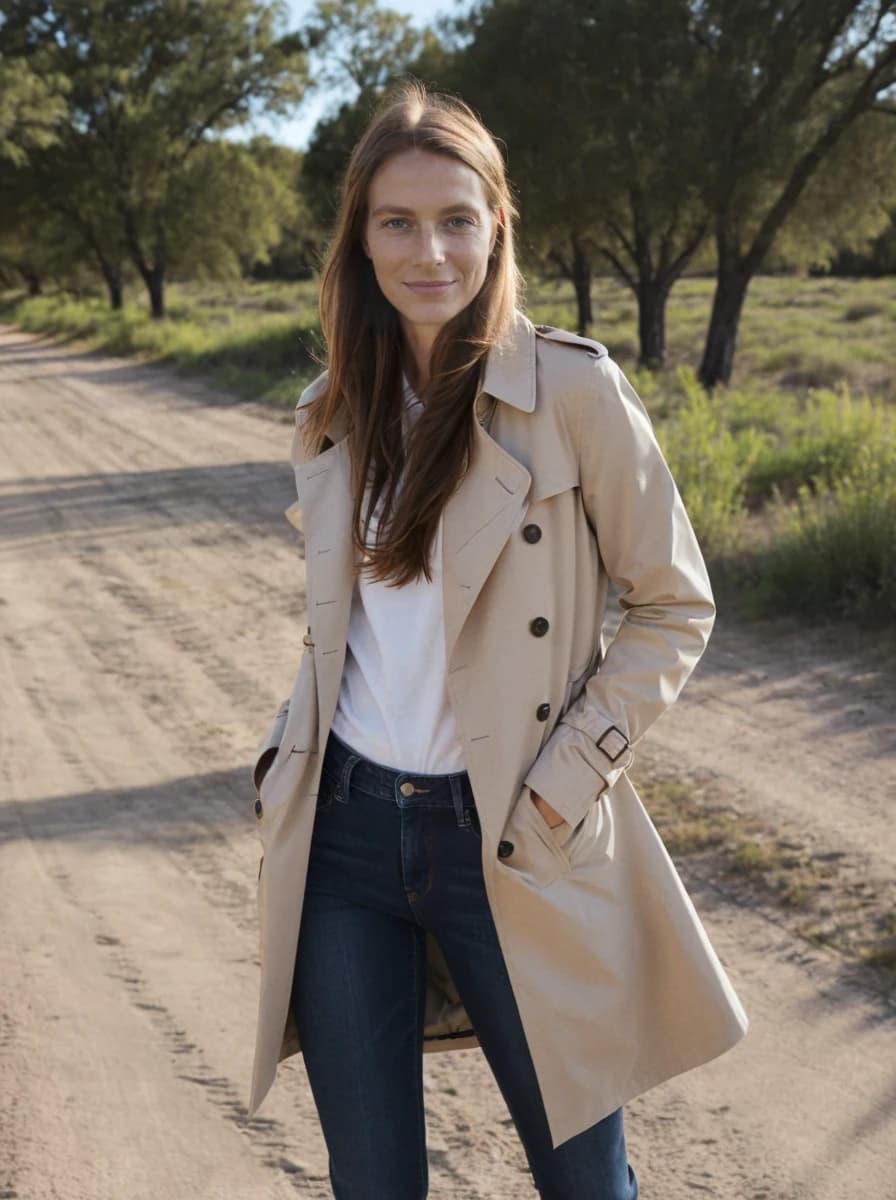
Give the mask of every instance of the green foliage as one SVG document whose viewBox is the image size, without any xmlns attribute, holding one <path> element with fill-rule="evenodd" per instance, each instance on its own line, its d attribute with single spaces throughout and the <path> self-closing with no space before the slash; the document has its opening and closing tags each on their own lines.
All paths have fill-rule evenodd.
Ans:
<svg viewBox="0 0 896 1200">
<path fill-rule="evenodd" d="M 52 145 L 56 141 L 58 124 L 66 113 L 65 95 L 69 87 L 64 76 L 39 69 L 40 64 L 30 62 L 25 58 L 6 55 L 0 49 L 0 162 L 4 159 L 16 165 L 25 163 L 28 151 Z"/>
<path fill-rule="evenodd" d="M 315 85 L 344 90 L 347 84 L 358 93 L 369 97 L 381 91 L 402 67 L 418 54 L 422 45 L 422 35 L 415 29 L 409 16 L 379 5 L 378 0 L 319 0 L 306 19 L 308 35 L 317 52 L 318 68 L 315 74 Z"/>
<path fill-rule="evenodd" d="M 867 447 L 885 443 L 891 421 L 884 406 L 866 397 L 855 400 L 844 386 L 839 393 L 824 391 L 810 393 L 802 407 L 793 396 L 780 395 L 775 419 L 767 427 L 768 433 L 750 475 L 748 493 L 750 507 L 758 507 L 776 492 L 786 499 L 791 499 L 806 489 L 815 492 L 829 489 L 839 480 L 851 474 L 861 461 Z"/>
<path fill-rule="evenodd" d="M 863 444 L 846 474 L 835 480 L 830 488 L 818 493 L 806 486 L 801 489 L 795 503 L 776 512 L 779 531 L 769 549 L 758 555 L 755 566 L 757 595 L 760 605 L 771 612 L 786 608 L 808 617 L 853 619 L 867 626 L 892 627 L 896 619 L 896 433 L 891 422 L 876 442 Z"/>
<path fill-rule="evenodd" d="M 737 437 L 729 426 L 724 395 L 709 396 L 699 384 L 691 369 L 680 368 L 677 377 L 684 399 L 672 416 L 658 427 L 658 435 L 704 551 L 709 557 L 721 557 L 737 549 L 743 532 L 745 516 L 744 501 L 750 472 L 761 448 L 759 434 L 746 428 Z"/>
<path fill-rule="evenodd" d="M 775 261 L 800 269 L 829 266 L 841 251 L 866 252 L 891 224 L 891 213 L 896 201 L 896 174 L 892 167 L 894 151 L 893 113 L 867 112 L 858 120 L 848 136 L 837 143 L 810 180 L 799 202 L 777 239 L 774 254 Z M 854 186 L 860 177 L 863 186 Z"/>
<path fill-rule="evenodd" d="M 163 362 L 207 376 L 212 382 L 247 398 L 276 403 L 295 404 L 300 386 L 319 371 L 312 355 L 320 352 L 321 334 L 310 304 L 294 301 L 291 315 L 265 313 L 263 287 L 257 309 L 244 303 L 253 290 L 246 283 L 240 288 L 245 309 L 208 310 L 194 298 L 177 299 L 171 304 L 165 321 L 153 321 L 146 312 L 129 305 L 116 312 L 98 299 L 80 301 L 61 295 L 34 298 L 19 303 L 10 317 L 23 329 L 83 341 L 88 347 L 122 355 L 136 355 L 146 361 Z"/>
<path fill-rule="evenodd" d="M 689 33 L 692 6 L 682 0 L 609 0 L 583 5 L 576 0 L 519 0 L 474 6 L 446 74 L 447 83 L 476 108 L 507 147 L 511 175 L 519 192 L 524 223 L 521 242 L 525 264 L 572 281 L 584 298 L 595 269 L 610 266 L 637 297 L 645 315 L 638 347 L 643 362 L 658 366 L 664 354 L 663 311 L 668 292 L 699 247 L 707 227 L 707 216 L 699 195 L 699 178 L 706 165 L 701 123 L 694 120 L 700 48 Z M 586 328 L 591 319 L 584 299 L 571 328 Z M 514 70 L 507 70 L 508 47 L 512 47 Z"/>
<path fill-rule="evenodd" d="M 298 204 L 289 170 L 294 163 L 269 162 L 249 148 L 221 140 L 204 142 L 187 161 L 170 183 L 169 239 L 171 247 L 170 268 L 180 276 L 201 282 L 212 279 L 238 279 L 247 274 L 254 264 L 266 262 L 270 249 L 280 240 L 282 229 L 296 219 Z"/>
<path fill-rule="evenodd" d="M 0 50 L 38 57 L 47 70 L 68 80 L 66 120 L 58 124 L 56 145 L 39 160 L 42 177 L 38 195 L 48 194 L 90 248 L 117 261 L 124 250 L 146 284 L 155 317 L 163 316 L 165 275 L 172 258 L 189 256 L 197 226 L 226 183 L 207 146 L 209 136 L 243 124 L 260 102 L 273 114 L 288 112 L 302 96 L 307 72 L 304 50 L 297 38 L 284 32 L 285 8 L 269 0 L 209 0 L 201 4 L 172 0 L 146 0 L 137 6 L 117 0 L 84 0 L 77 4 L 36 5 L 30 0 L 10 0 L 0 30 Z M 230 223 L 246 214 L 241 195 L 228 196 L 235 213 Z M 220 265 L 223 252 L 220 240 L 213 249 Z M 201 228 L 207 246 L 210 237 L 208 223 Z"/>
</svg>

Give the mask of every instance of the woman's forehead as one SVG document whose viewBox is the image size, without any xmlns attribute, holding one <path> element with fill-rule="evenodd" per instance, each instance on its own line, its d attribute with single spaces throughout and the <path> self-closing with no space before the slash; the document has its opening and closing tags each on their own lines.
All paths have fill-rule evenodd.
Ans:
<svg viewBox="0 0 896 1200">
<path fill-rule="evenodd" d="M 373 176 L 368 189 L 368 206 L 372 215 L 385 207 L 392 211 L 426 208 L 437 214 L 459 205 L 481 206 L 486 203 L 485 188 L 479 175 L 468 165 L 450 156 L 416 149 L 399 152 L 385 161 Z"/>
</svg>

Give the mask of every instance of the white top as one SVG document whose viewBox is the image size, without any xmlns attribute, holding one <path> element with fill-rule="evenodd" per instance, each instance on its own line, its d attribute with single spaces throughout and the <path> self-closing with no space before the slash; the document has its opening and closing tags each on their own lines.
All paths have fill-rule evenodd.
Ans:
<svg viewBox="0 0 896 1200">
<path fill-rule="evenodd" d="M 447 693 L 442 596 L 442 521 L 440 517 L 432 555 L 432 582 L 423 578 L 398 588 L 371 579 L 363 569 L 356 575 L 349 623 L 345 663 L 332 728 L 338 737 L 367 758 L 394 769 L 431 774 L 453 773 L 465 770 L 462 746 Z M 403 376 L 405 433 L 423 409 L 421 403 Z M 371 518 L 367 544 L 373 545 L 382 501 Z M 362 512 L 366 512 L 368 492 Z"/>
</svg>

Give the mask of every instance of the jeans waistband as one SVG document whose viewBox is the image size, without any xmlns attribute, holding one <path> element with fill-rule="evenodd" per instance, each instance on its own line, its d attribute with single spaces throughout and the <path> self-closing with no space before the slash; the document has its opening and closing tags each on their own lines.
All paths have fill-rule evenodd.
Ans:
<svg viewBox="0 0 896 1200">
<path fill-rule="evenodd" d="M 464 810 L 474 807 L 474 798 L 467 771 L 444 774 L 431 774 L 398 770 L 366 758 L 342 740 L 331 730 L 329 734 L 322 769 L 333 777 L 339 795 L 347 794 L 350 784 L 370 795 L 393 801 L 401 807 L 417 806 L 428 807 L 453 807 L 460 818 Z"/>
</svg>

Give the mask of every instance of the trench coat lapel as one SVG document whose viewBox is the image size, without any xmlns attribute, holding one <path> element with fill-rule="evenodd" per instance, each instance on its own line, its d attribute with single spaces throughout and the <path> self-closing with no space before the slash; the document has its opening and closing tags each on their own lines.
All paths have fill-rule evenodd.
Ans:
<svg viewBox="0 0 896 1200">
<path fill-rule="evenodd" d="M 488 352 L 477 398 L 472 455 L 465 475 L 443 510 L 442 549 L 442 583 L 445 654 L 448 665 L 461 630 L 504 545 L 521 519 L 532 478 L 528 469 L 497 442 L 484 426 L 490 397 L 531 413 L 535 406 L 535 330 L 527 318 L 518 311 L 504 339 Z M 351 534 L 352 490 L 350 453 L 343 419 L 337 418 L 327 431 L 333 444 L 316 456 L 305 460 L 298 450 L 293 456 L 298 500 L 285 511 L 288 519 L 299 528 L 298 511 L 303 513 L 308 614 L 318 683 L 319 750 L 322 754 L 336 704 L 343 670 L 356 566 Z"/>
</svg>

